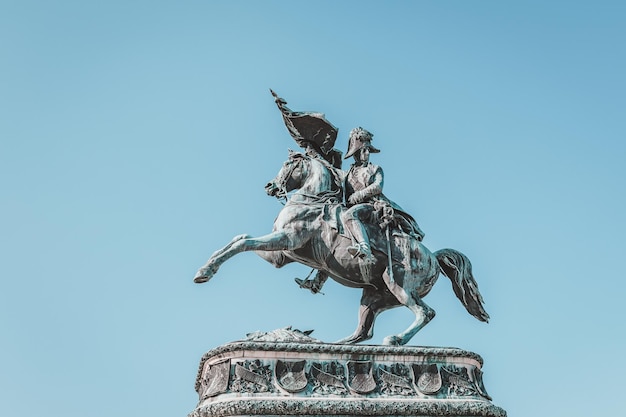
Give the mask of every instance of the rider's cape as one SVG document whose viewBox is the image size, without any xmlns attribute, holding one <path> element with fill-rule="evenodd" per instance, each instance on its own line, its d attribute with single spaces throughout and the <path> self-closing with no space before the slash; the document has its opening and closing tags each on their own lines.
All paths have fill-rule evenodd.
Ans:
<svg viewBox="0 0 626 417">
<path fill-rule="evenodd" d="M 416 221 L 410 214 L 405 211 L 396 203 L 392 201 L 382 194 L 381 194 L 379 198 L 380 200 L 384 201 L 388 204 L 393 208 L 393 212 L 394 218 L 399 227 L 407 234 L 415 235 L 419 241 L 422 241 L 425 235 L 419 226 Z"/>
</svg>

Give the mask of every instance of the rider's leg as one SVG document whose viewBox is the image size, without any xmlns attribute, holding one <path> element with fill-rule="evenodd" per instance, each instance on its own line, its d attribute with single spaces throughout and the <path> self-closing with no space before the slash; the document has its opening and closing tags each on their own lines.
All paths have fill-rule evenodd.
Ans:
<svg viewBox="0 0 626 417">
<path fill-rule="evenodd" d="M 363 225 L 362 220 L 365 220 L 371 212 L 371 207 L 366 204 L 358 204 L 345 211 L 342 215 L 344 226 L 351 236 L 355 243 L 356 244 L 347 248 L 348 252 L 353 256 L 357 256 L 368 260 L 372 258 L 371 248 L 368 235 Z"/>
</svg>

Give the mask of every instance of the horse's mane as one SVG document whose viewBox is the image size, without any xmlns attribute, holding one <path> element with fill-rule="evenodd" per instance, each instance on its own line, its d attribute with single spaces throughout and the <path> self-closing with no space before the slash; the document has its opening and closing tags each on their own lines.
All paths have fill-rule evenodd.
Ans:
<svg viewBox="0 0 626 417">
<path fill-rule="evenodd" d="M 327 161 L 323 159 L 312 158 L 312 159 L 321 163 L 329 172 L 332 177 L 333 183 L 337 189 L 342 190 L 343 188 L 343 174 L 341 170 L 335 167 Z"/>
<path fill-rule="evenodd" d="M 290 159 L 303 159 L 308 160 L 312 162 L 317 162 L 324 166 L 329 173 L 333 181 L 333 183 L 336 189 L 343 190 L 343 171 L 337 168 L 325 159 L 311 156 L 298 152 L 293 152 L 293 150 L 290 154 Z"/>
<path fill-rule="evenodd" d="M 323 202 L 331 202 L 329 201 L 341 202 L 343 198 L 343 172 L 324 159 L 320 157 L 311 156 L 303 153 L 292 151 L 290 149 L 289 158 L 294 161 L 299 160 L 304 160 L 314 164 L 315 163 L 319 163 L 325 171 L 327 171 L 331 181 L 331 189 L 322 193 L 318 196 Z"/>
</svg>

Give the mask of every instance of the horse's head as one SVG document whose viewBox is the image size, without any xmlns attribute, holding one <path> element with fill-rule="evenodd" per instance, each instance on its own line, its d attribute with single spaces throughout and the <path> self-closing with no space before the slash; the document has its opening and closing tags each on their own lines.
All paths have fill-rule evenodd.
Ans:
<svg viewBox="0 0 626 417">
<path fill-rule="evenodd" d="M 308 174 L 306 161 L 310 160 L 310 158 L 302 154 L 289 150 L 289 158 L 283 165 L 275 178 L 269 182 L 265 187 L 267 194 L 271 196 L 282 197 L 286 197 L 287 193 L 301 187 Z"/>
</svg>

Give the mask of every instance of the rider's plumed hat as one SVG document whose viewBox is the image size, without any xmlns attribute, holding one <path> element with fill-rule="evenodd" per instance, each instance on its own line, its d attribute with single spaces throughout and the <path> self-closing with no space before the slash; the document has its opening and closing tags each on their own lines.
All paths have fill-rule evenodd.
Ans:
<svg viewBox="0 0 626 417">
<path fill-rule="evenodd" d="M 352 156 L 359 150 L 367 146 L 371 153 L 379 153 L 380 150 L 372 146 L 371 143 L 373 139 L 373 134 L 366 130 L 361 127 L 356 127 L 350 132 L 348 150 L 344 158 L 346 159 Z"/>
</svg>

